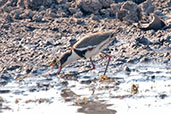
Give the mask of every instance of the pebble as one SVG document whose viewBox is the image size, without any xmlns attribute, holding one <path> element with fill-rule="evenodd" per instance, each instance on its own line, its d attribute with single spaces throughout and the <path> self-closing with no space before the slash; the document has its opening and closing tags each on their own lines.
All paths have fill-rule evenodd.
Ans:
<svg viewBox="0 0 171 114">
<path fill-rule="evenodd" d="M 158 96 L 162 99 L 166 99 L 164 98 L 169 97 L 165 94 L 161 94 Z"/>
<path fill-rule="evenodd" d="M 0 90 L 0 94 L 5 94 L 10 92 L 10 90 Z"/>
<path fill-rule="evenodd" d="M 140 62 L 144 63 L 148 63 L 152 60 L 151 59 L 147 57 L 143 57 L 140 61 Z"/>
<path fill-rule="evenodd" d="M 85 12 L 92 13 L 94 13 L 99 10 L 103 7 L 102 3 L 98 0 L 92 0 L 94 1 L 88 0 L 77 0 L 76 4 L 77 6 L 78 7 Z"/>
<path fill-rule="evenodd" d="M 77 18 L 81 18 L 83 15 L 84 14 L 80 11 L 79 11 L 74 14 L 72 15 Z"/>
<path fill-rule="evenodd" d="M 91 84 L 92 82 L 92 80 L 83 80 L 79 82 L 82 84 Z"/>
<path fill-rule="evenodd" d="M 32 70 L 34 68 L 30 67 L 32 68 L 28 68 L 27 67 L 26 72 L 28 75 Z"/>
<path fill-rule="evenodd" d="M 62 81 L 61 84 L 63 86 L 68 86 L 69 82 L 68 84 L 68 81 Z"/>
<path fill-rule="evenodd" d="M 153 43 L 151 41 L 144 37 L 144 35 L 139 37 L 138 37 L 135 39 L 137 43 L 139 43 L 145 45 L 151 45 Z"/>
<path fill-rule="evenodd" d="M 136 56 L 135 58 L 131 58 L 126 62 L 133 64 L 140 62 L 139 61 L 139 60 Z"/>
<path fill-rule="evenodd" d="M 129 72 L 131 72 L 131 69 L 127 66 L 125 66 L 124 71 Z"/>
<path fill-rule="evenodd" d="M 10 71 L 15 70 L 21 67 L 20 65 L 14 65 L 10 67 L 6 70 L 12 70 Z"/>
</svg>

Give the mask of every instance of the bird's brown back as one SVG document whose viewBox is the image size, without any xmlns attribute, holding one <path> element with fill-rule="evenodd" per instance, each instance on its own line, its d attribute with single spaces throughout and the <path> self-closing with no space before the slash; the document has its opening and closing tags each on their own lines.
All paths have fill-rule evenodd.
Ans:
<svg viewBox="0 0 171 114">
<path fill-rule="evenodd" d="M 80 48 L 84 48 L 90 46 L 95 46 L 101 43 L 109 38 L 111 38 L 112 34 L 116 33 L 115 32 L 114 30 L 109 30 L 111 31 L 101 32 L 93 33 L 85 36 L 74 45 L 73 48 L 79 49 Z"/>
</svg>

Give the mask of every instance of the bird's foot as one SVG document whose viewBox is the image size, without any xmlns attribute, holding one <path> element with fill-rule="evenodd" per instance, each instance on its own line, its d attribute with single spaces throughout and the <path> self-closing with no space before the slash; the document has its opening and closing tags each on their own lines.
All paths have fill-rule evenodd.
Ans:
<svg viewBox="0 0 171 114">
<path fill-rule="evenodd" d="M 94 70 L 95 69 L 95 65 L 93 65 L 91 69 L 90 67 L 90 70 Z"/>
<path fill-rule="evenodd" d="M 85 66 L 89 69 L 87 70 L 94 70 L 95 69 L 95 65 L 91 66 L 93 67 L 87 66 Z"/>
</svg>

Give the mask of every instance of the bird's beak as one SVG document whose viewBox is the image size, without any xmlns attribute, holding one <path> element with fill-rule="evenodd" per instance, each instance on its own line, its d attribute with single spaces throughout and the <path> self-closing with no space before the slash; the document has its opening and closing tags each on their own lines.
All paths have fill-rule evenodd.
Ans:
<svg viewBox="0 0 171 114">
<path fill-rule="evenodd" d="M 57 59 L 56 58 L 52 60 L 54 61 L 49 62 L 49 66 L 55 67 L 59 69 L 58 70 L 57 74 L 61 74 L 60 73 L 62 69 L 62 67 Z"/>
<path fill-rule="evenodd" d="M 49 62 L 49 66 L 56 67 L 58 67 L 59 63 L 57 59 L 55 59 L 57 58 L 53 59 L 53 61 Z"/>
</svg>

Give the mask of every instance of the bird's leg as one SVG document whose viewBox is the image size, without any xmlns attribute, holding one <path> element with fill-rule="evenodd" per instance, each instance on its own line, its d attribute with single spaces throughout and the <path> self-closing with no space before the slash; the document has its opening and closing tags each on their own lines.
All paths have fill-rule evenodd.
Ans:
<svg viewBox="0 0 171 114">
<path fill-rule="evenodd" d="M 100 52 L 103 54 L 108 57 L 108 61 L 104 72 L 104 76 L 106 74 L 109 64 L 111 58 L 112 57 L 104 52 Z"/>
<path fill-rule="evenodd" d="M 89 70 L 94 70 L 95 68 L 95 66 L 91 57 L 90 56 L 90 61 L 92 65 L 92 68 Z"/>
<path fill-rule="evenodd" d="M 62 67 L 59 67 L 58 70 L 57 74 L 61 74 L 60 73 L 62 69 Z"/>
</svg>

